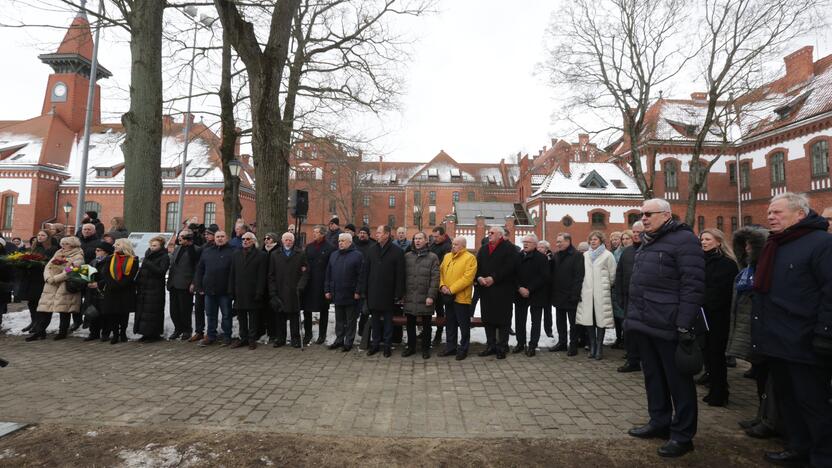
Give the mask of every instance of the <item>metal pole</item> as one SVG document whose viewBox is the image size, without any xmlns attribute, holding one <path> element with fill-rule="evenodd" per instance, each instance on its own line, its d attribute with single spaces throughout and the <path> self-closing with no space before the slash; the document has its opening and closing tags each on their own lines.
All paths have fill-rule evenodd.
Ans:
<svg viewBox="0 0 832 468">
<path fill-rule="evenodd" d="M 85 193 L 87 177 L 89 150 L 90 135 L 92 122 L 98 63 L 99 38 L 102 25 L 100 20 L 95 33 L 89 82 L 82 148 L 79 187 L 77 199 L 75 223 L 74 229 L 77 231 L 80 225 L 84 211 L 85 199 Z M 98 9 L 99 17 L 103 17 L 104 11 L 104 1 L 100 0 Z"/>
<path fill-rule="evenodd" d="M 240 214 L 238 210 L 239 202 L 240 176 L 234 176 L 232 180 L 233 190 L 233 197 L 232 195 L 233 203 L 233 220 L 235 224 L 239 218 Z"/>
<path fill-rule="evenodd" d="M 737 214 L 738 212 L 737 225 L 738 227 L 742 227 L 743 222 L 742 219 L 742 186 L 740 164 L 740 160 L 739 151 L 735 155 L 735 165 L 737 188 Z"/>
<path fill-rule="evenodd" d="M 187 109 L 185 117 L 184 142 L 184 146 L 181 165 L 181 174 L 179 188 L 178 207 L 174 232 L 178 232 L 181 228 L 181 224 L 184 214 L 184 204 L 186 173 L 186 168 L 192 117 L 191 116 L 191 106 L 192 94 L 195 66 L 196 46 L 197 40 L 198 27 L 195 23 L 195 28 L 193 42 L 191 67 L 187 103 Z"/>
</svg>

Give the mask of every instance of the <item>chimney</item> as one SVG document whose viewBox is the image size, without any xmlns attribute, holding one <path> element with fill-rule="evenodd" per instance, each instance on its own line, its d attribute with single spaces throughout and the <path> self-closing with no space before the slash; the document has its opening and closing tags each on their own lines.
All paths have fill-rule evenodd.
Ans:
<svg viewBox="0 0 832 468">
<path fill-rule="evenodd" d="M 383 171 L 383 156 L 379 156 L 378 171 L 380 175 Z"/>
<path fill-rule="evenodd" d="M 546 153 L 547 149 L 547 147 L 545 144 L 543 147 L 543 153 Z"/>
<path fill-rule="evenodd" d="M 792 83 L 799 83 L 811 79 L 814 73 L 813 52 L 813 46 L 806 46 L 784 57 L 784 61 L 786 66 L 786 78 Z"/>
<path fill-rule="evenodd" d="M 708 98 L 706 92 L 692 92 L 690 96 L 693 101 L 697 103 L 702 103 L 706 102 Z"/>
<path fill-rule="evenodd" d="M 579 142 L 580 150 L 583 151 L 585 150 L 589 140 L 589 138 L 588 134 L 579 134 Z"/>
<path fill-rule="evenodd" d="M 191 127 L 193 126 L 194 120 L 194 116 L 192 113 L 188 114 L 187 113 L 183 115 L 183 123 L 187 122 L 188 118 L 190 121 Z"/>
</svg>

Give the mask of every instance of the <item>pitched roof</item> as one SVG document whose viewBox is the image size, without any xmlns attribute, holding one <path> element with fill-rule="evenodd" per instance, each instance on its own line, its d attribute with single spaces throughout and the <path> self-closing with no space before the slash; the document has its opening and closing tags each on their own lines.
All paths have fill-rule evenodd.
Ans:
<svg viewBox="0 0 832 468">
<path fill-rule="evenodd" d="M 623 198 L 642 198 L 641 193 L 635 180 L 615 163 L 599 162 L 571 162 L 570 167 L 571 176 L 565 175 L 559 167 L 548 175 L 540 184 L 533 196 L 543 194 L 570 197 Z"/>
<path fill-rule="evenodd" d="M 454 208 L 457 219 L 457 224 L 468 225 L 475 224 L 477 216 L 482 216 L 487 220 L 495 220 L 502 224 L 508 216 L 515 215 L 515 206 L 513 203 L 499 202 L 455 202 Z"/>
</svg>

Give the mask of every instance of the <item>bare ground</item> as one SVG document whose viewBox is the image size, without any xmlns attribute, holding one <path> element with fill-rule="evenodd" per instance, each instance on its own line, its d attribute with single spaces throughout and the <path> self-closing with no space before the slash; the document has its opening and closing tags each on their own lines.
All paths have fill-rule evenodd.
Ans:
<svg viewBox="0 0 832 468">
<path fill-rule="evenodd" d="M 286 466 L 298 467 L 351 466 L 371 467 L 376 466 L 500 466 L 595 467 L 685 466 L 694 467 L 761 466 L 763 450 L 777 449 L 777 443 L 755 441 L 744 436 L 715 438 L 704 434 L 696 437 L 696 451 L 678 460 L 662 460 L 654 452 L 661 442 L 630 439 L 463 439 L 359 437 L 348 435 L 341 437 L 238 431 L 208 431 L 181 429 L 114 426 L 93 427 L 68 425 L 43 424 L 30 427 L 0 439 L 0 467 L 79 466 L 177 467 L 200 466 Z"/>
</svg>

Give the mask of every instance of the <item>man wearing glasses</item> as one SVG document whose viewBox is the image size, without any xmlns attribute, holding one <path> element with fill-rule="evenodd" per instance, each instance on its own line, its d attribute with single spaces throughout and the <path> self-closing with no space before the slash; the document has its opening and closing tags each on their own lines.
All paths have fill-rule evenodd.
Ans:
<svg viewBox="0 0 832 468">
<path fill-rule="evenodd" d="M 481 315 L 486 334 L 487 346 L 483 352 L 479 353 L 481 357 L 496 355 L 497 359 L 505 359 L 508 346 L 508 339 L 516 281 L 516 272 L 518 260 L 518 254 L 513 244 L 504 237 L 506 232 L 502 227 L 496 226 L 489 227 L 488 242 L 481 247 L 477 255 L 477 266 L 476 281 L 479 287 L 481 304 Z"/>
<path fill-rule="evenodd" d="M 276 315 L 276 338 L 272 346 L 277 348 L 286 345 L 286 321 L 290 322 L 291 346 L 295 348 L 301 348 L 301 341 L 299 324 L 300 312 L 300 299 L 308 279 L 308 267 L 305 253 L 294 246 L 295 236 L 290 232 L 285 232 L 281 238 L 281 248 L 270 254 L 268 273 L 268 285 L 269 295 L 271 299 L 270 304 L 275 304 L 274 311 Z"/>
<path fill-rule="evenodd" d="M 236 312 L 239 324 L 239 330 L 240 340 L 235 341 L 231 344 L 231 348 L 236 348 L 247 345 L 252 350 L 256 348 L 258 333 L 257 315 L 259 311 L 265 304 L 266 291 L 265 286 L 268 255 L 264 252 L 258 249 L 256 238 L 252 232 L 246 232 L 241 236 L 242 248 L 234 252 L 232 258 L 229 282 L 229 293 L 233 301 L 233 308 Z"/>
<path fill-rule="evenodd" d="M 170 299 L 170 314 L 174 327 L 174 332 L 168 339 L 173 340 L 179 339 L 190 340 L 193 329 L 191 319 L 191 313 L 193 309 L 194 291 L 193 283 L 196 267 L 200 259 L 200 249 L 194 245 L 194 233 L 189 229 L 183 229 L 178 236 L 178 244 L 172 252 L 167 283 Z M 202 340 L 205 324 L 205 317 L 203 313 L 196 316 L 196 327 L 199 337 L 193 341 Z"/>
<path fill-rule="evenodd" d="M 670 438 L 668 442 L 657 450 L 661 457 L 679 457 L 693 450 L 692 440 L 697 430 L 697 400 L 693 375 L 680 373 L 675 358 L 680 339 L 687 342 L 692 339 L 691 328 L 704 302 L 705 276 L 704 254 L 697 237 L 688 226 L 673 219 L 670 204 L 664 199 L 652 199 L 643 203 L 641 217 L 644 228 L 641 247 L 635 254 L 635 260 L 630 282 L 628 307 L 624 327 L 627 333 L 637 344 L 642 362 L 650 419 L 646 425 L 631 429 L 628 435 L 641 438 Z"/>
</svg>

